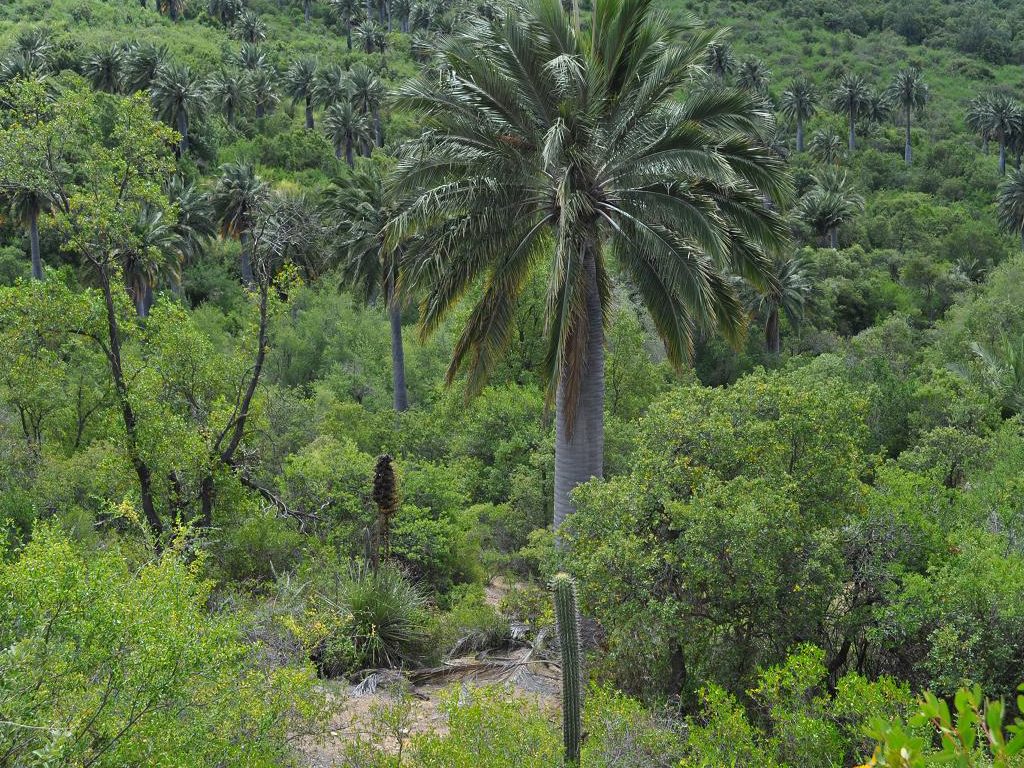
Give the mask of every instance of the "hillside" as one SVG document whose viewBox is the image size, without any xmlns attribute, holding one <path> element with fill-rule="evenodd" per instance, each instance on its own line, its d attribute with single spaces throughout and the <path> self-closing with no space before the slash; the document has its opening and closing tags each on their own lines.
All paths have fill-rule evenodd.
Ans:
<svg viewBox="0 0 1024 768">
<path fill-rule="evenodd" d="M 571 3 L 438 0 L 7 0 L 0 8 L 0 766 L 125 766 L 629 767 L 1018 765 L 1024 720 L 1024 568 L 1021 458 L 1024 454 L 1024 9 L 1010 2 L 596 0 L 583 3 L 578 32 Z"/>
</svg>

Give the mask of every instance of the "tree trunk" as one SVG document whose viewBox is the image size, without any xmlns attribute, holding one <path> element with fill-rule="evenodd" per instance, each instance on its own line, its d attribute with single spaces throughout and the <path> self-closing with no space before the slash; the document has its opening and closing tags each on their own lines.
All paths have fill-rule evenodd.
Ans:
<svg viewBox="0 0 1024 768">
<path fill-rule="evenodd" d="M 798 153 L 802 153 L 804 150 L 804 126 L 802 120 L 797 120 L 796 133 L 796 148 Z"/>
<path fill-rule="evenodd" d="M 311 21 L 311 12 L 312 0 L 304 0 L 304 19 L 307 24 Z"/>
<path fill-rule="evenodd" d="M 185 109 L 181 108 L 178 112 L 177 119 L 177 129 L 181 137 L 179 145 L 179 154 L 183 158 L 189 147 L 188 135 L 189 129 L 189 122 L 187 113 Z"/>
<path fill-rule="evenodd" d="M 36 280 L 43 280 L 43 271 L 40 250 L 40 242 L 38 224 L 39 210 L 34 207 L 30 210 L 29 229 L 32 278 Z"/>
<path fill-rule="evenodd" d="M 312 100 L 311 96 L 307 95 L 305 99 L 305 125 L 307 130 L 314 130 L 314 120 Z"/>
<path fill-rule="evenodd" d="M 855 151 L 856 144 L 855 125 L 855 117 L 851 114 L 849 121 L 849 134 L 848 145 L 851 152 Z"/>
<path fill-rule="evenodd" d="M 833 249 L 838 249 L 839 244 L 838 237 L 838 227 L 833 227 L 829 229 L 830 247 Z"/>
<path fill-rule="evenodd" d="M 584 259 L 586 298 L 587 334 L 585 340 L 585 371 L 579 372 L 581 381 L 575 414 L 570 413 L 566 397 L 568 380 L 571 374 L 564 366 L 560 372 L 556 401 L 556 421 L 554 526 L 556 531 L 575 510 L 569 494 L 578 485 L 603 474 L 604 420 L 604 354 L 603 311 L 597 280 L 596 256 L 591 245 Z"/>
<path fill-rule="evenodd" d="M 375 108 L 373 111 L 373 116 L 375 128 L 376 140 L 377 146 L 382 148 L 384 143 L 384 136 L 381 117 L 379 108 Z"/>
<path fill-rule="evenodd" d="M 769 312 L 765 328 L 765 337 L 766 351 L 771 354 L 778 355 L 781 351 L 780 322 L 778 307 L 772 307 Z"/>
<path fill-rule="evenodd" d="M 350 53 L 352 50 L 352 26 L 351 19 L 346 21 L 346 37 L 347 49 Z"/>
<path fill-rule="evenodd" d="M 244 231 L 239 234 L 240 248 L 240 271 L 243 283 L 248 288 L 253 288 L 254 282 L 250 250 L 251 246 L 251 239 L 248 233 Z"/>
<path fill-rule="evenodd" d="M 907 166 L 911 165 L 912 161 L 911 136 L 911 113 L 909 107 L 908 107 L 906 115 L 905 150 L 905 162 Z"/>
<path fill-rule="evenodd" d="M 1005 175 L 1006 159 L 1006 142 L 1004 138 L 1000 138 L 999 165 L 999 171 L 1000 175 Z"/>
<path fill-rule="evenodd" d="M 265 107 L 262 101 L 257 101 L 255 109 L 256 119 L 263 119 L 265 116 Z"/>
<path fill-rule="evenodd" d="M 388 311 L 391 334 L 392 369 L 394 395 L 393 399 L 396 412 L 402 412 L 408 410 L 408 396 L 407 392 L 402 331 L 401 308 L 397 298 L 394 294 L 394 277 L 390 276 L 388 280 Z"/>
<path fill-rule="evenodd" d="M 345 149 L 345 157 L 346 161 L 350 168 L 354 168 L 354 162 L 353 141 L 351 137 L 346 140 Z"/>
</svg>

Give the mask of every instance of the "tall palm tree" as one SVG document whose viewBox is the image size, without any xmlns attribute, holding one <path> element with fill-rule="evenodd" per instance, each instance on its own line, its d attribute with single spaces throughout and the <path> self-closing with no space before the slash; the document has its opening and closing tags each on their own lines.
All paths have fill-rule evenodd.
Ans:
<svg viewBox="0 0 1024 768">
<path fill-rule="evenodd" d="M 376 165 L 367 165 L 344 178 L 336 180 L 326 195 L 325 202 L 329 216 L 337 222 L 337 241 L 342 273 L 346 282 L 361 291 L 367 303 L 372 303 L 378 296 L 382 298 L 387 309 L 391 331 L 393 402 L 396 412 L 408 410 L 408 399 L 402 334 L 401 301 L 396 288 L 399 281 L 400 249 L 389 244 L 386 237 L 386 226 L 393 213 L 385 191 L 381 172 Z"/>
<path fill-rule="evenodd" d="M 705 53 L 705 64 L 709 72 L 720 82 L 724 82 L 727 77 L 736 70 L 736 60 L 730 45 L 722 41 L 714 41 L 707 46 Z"/>
<path fill-rule="evenodd" d="M 342 25 L 345 31 L 346 37 L 347 48 L 350 52 L 352 48 L 353 27 L 362 17 L 363 12 L 361 0 L 330 0 L 330 6 L 336 18 Z"/>
<path fill-rule="evenodd" d="M 839 163 L 845 150 L 843 138 L 833 130 L 818 130 L 812 135 L 809 145 L 810 152 L 822 163 L 828 165 L 835 165 Z"/>
<path fill-rule="evenodd" d="M 987 134 L 996 140 L 999 144 L 999 169 L 1000 175 L 1005 175 L 1006 167 L 1006 152 L 1007 146 L 1014 133 L 1024 130 L 1024 114 L 1019 103 L 1012 97 L 1003 93 L 997 93 L 990 97 L 987 104 L 987 108 L 983 114 L 984 123 Z"/>
<path fill-rule="evenodd" d="M 158 4 L 161 11 L 166 13 L 172 22 L 178 21 L 184 14 L 186 4 L 185 0 L 158 0 Z"/>
<path fill-rule="evenodd" d="M 316 60 L 311 58 L 305 58 L 295 61 L 287 71 L 284 80 L 286 90 L 294 105 L 303 101 L 305 108 L 305 126 L 307 130 L 314 130 L 314 120 L 313 107 L 317 80 L 318 64 Z"/>
<path fill-rule="evenodd" d="M 208 7 L 208 14 L 212 17 L 218 20 L 225 26 L 231 26 L 242 12 L 244 8 L 242 0 L 209 0 Z"/>
<path fill-rule="evenodd" d="M 1021 238 L 1022 248 L 1024 248 L 1024 171 L 1017 169 L 1000 185 L 997 197 L 997 213 L 1000 224 L 1005 230 L 1016 235 Z"/>
<path fill-rule="evenodd" d="M 890 119 L 892 115 L 894 105 L 888 90 L 877 91 L 873 90 L 870 93 L 866 104 L 861 112 L 862 121 L 869 125 L 881 125 Z"/>
<path fill-rule="evenodd" d="M 766 93 L 771 79 L 772 72 L 763 61 L 757 58 L 747 58 L 738 66 L 736 84 L 741 88 L 762 95 Z"/>
<path fill-rule="evenodd" d="M 108 47 L 94 52 L 87 56 L 83 68 L 83 73 L 93 87 L 98 90 L 113 94 L 119 93 L 123 86 L 123 69 L 126 57 L 125 49 L 121 45 L 115 44 Z"/>
<path fill-rule="evenodd" d="M 117 255 L 121 261 L 127 289 L 140 318 L 146 318 L 153 304 L 154 290 L 159 283 L 161 277 L 168 273 L 174 273 L 182 241 L 173 224 L 166 219 L 162 210 L 144 205 L 140 210 L 135 228 L 135 237 L 130 245 L 119 250 Z"/>
<path fill-rule="evenodd" d="M 811 289 L 801 262 L 797 257 L 779 259 L 775 265 L 775 280 L 766 290 L 757 293 L 752 308 L 763 315 L 765 344 L 766 351 L 777 356 L 781 351 L 780 313 L 786 317 L 791 327 L 796 328 L 803 320 L 805 301 Z"/>
<path fill-rule="evenodd" d="M 803 77 L 796 77 L 782 93 L 781 102 L 781 111 L 786 118 L 795 122 L 796 128 L 796 152 L 804 152 L 804 125 L 815 113 L 817 109 L 818 97 L 816 90 L 811 82 Z"/>
<path fill-rule="evenodd" d="M 353 86 L 349 72 L 339 64 L 333 64 L 322 68 L 318 71 L 314 97 L 316 102 L 326 108 L 351 99 Z"/>
<path fill-rule="evenodd" d="M 454 350 L 448 380 L 467 366 L 469 391 L 479 390 L 510 336 L 518 297 L 536 268 L 548 274 L 546 369 L 556 412 L 555 526 L 572 511 L 571 489 L 603 472 L 604 328 L 611 288 L 613 262 L 645 301 L 672 361 L 680 365 L 690 355 L 696 327 L 716 327 L 735 340 L 743 333 L 746 314 L 732 272 L 765 286 L 772 281 L 772 260 L 765 252 L 784 243 L 786 227 L 774 208 L 783 205 L 791 190 L 783 163 L 754 138 L 767 132 L 773 117 L 751 93 L 698 87 L 678 102 L 679 91 L 693 86 L 716 34 L 695 29 L 684 40 L 658 23 L 651 0 L 595 0 L 591 34 L 578 33 L 558 0 L 535 0 L 489 24 L 481 20 L 438 41 L 438 54 L 448 75 L 441 80 L 426 74 L 399 89 L 397 103 L 422 114 L 427 128 L 396 167 L 395 192 L 407 202 L 389 227 L 395 243 L 413 238 L 407 285 L 424 288 L 420 323 L 424 334 L 436 329 L 471 285 L 483 286 Z"/>
<path fill-rule="evenodd" d="M 372 129 L 367 116 L 358 112 L 350 101 L 345 100 L 335 104 L 328 109 L 323 123 L 335 149 L 336 157 L 340 160 L 343 156 L 350 167 L 354 167 L 354 156 L 356 148 L 363 146 L 372 140 Z"/>
<path fill-rule="evenodd" d="M 376 143 L 377 147 L 383 147 L 384 137 L 381 113 L 381 109 L 386 93 L 384 85 L 376 75 L 365 63 L 359 62 L 351 67 L 350 74 L 352 86 L 352 100 L 354 105 L 362 114 L 369 115 L 373 121 Z"/>
<path fill-rule="evenodd" d="M 176 129 L 180 135 L 179 154 L 183 156 L 188 150 L 191 124 L 206 107 L 209 99 L 207 84 L 186 64 L 169 64 L 159 68 L 150 89 L 151 99 L 160 118 Z"/>
<path fill-rule="evenodd" d="M 254 102 L 252 84 L 249 73 L 240 71 L 222 71 L 215 74 L 210 80 L 208 88 L 209 95 L 213 103 L 219 106 L 223 112 L 228 125 L 234 126 L 238 115 L 244 113 Z"/>
<path fill-rule="evenodd" d="M 923 110 L 928 98 L 928 87 L 920 70 L 915 67 L 908 67 L 899 71 L 887 90 L 889 98 L 896 106 L 902 110 L 905 121 L 905 164 L 910 165 L 912 161 L 911 136 L 911 124 L 912 114 L 919 113 Z"/>
<path fill-rule="evenodd" d="M 221 236 L 237 238 L 241 244 L 240 263 L 240 272 L 244 283 L 248 286 L 254 285 L 250 236 L 252 226 L 259 211 L 269 197 L 269 186 L 258 177 L 251 163 L 239 162 L 226 164 L 221 167 L 221 175 L 211 194 L 210 201 L 214 212 L 214 216 L 220 227 Z"/>
<path fill-rule="evenodd" d="M 814 185 L 801 199 L 795 210 L 797 216 L 805 222 L 818 237 L 828 237 L 830 247 L 835 249 L 839 246 L 838 229 L 863 209 L 864 203 L 863 199 L 850 185 L 845 171 L 833 167 L 825 169 L 813 177 Z"/>
<path fill-rule="evenodd" d="M 168 184 L 166 190 L 168 198 L 173 204 L 177 215 L 174 224 L 174 229 L 180 241 L 179 251 L 183 261 L 195 260 L 201 255 L 208 241 L 217 235 L 217 227 L 209 197 L 194 183 L 186 184 L 180 176 L 174 176 Z"/>
<path fill-rule="evenodd" d="M 252 72 L 250 76 L 252 88 L 255 95 L 255 114 L 257 119 L 263 119 L 268 112 L 272 112 L 280 100 L 276 91 L 277 81 L 272 68 L 265 67 Z"/>
<path fill-rule="evenodd" d="M 982 137 L 982 151 L 987 155 L 989 146 L 991 121 L 990 117 L 991 109 L 991 96 L 987 94 L 982 94 L 971 101 L 969 105 L 966 120 L 967 126 Z"/>
<path fill-rule="evenodd" d="M 410 21 L 412 13 L 413 4 L 412 0 L 392 0 L 391 5 L 392 12 L 398 17 L 400 31 L 405 34 L 409 34 L 410 30 Z"/>
<path fill-rule="evenodd" d="M 355 32 L 355 37 L 358 44 L 362 51 L 368 54 L 379 52 L 383 53 L 386 45 L 386 34 L 384 29 L 377 21 L 364 21 Z"/>
<path fill-rule="evenodd" d="M 32 278 L 36 280 L 43 280 L 43 267 L 41 259 L 39 230 L 38 225 L 39 216 L 49 210 L 53 201 L 51 196 L 43 190 L 23 188 L 15 191 L 8 196 L 10 207 L 11 218 L 21 223 L 28 231 L 30 243 L 30 253 Z"/>
<path fill-rule="evenodd" d="M 246 9 L 240 13 L 232 28 L 232 34 L 245 43 L 252 44 L 257 44 L 266 40 L 268 31 L 266 23 L 259 15 L 253 11 Z"/>
<path fill-rule="evenodd" d="M 126 50 L 124 59 L 122 85 L 126 92 L 131 93 L 149 89 L 157 77 L 158 72 L 165 67 L 170 59 L 167 47 L 163 45 L 158 46 L 150 43 L 130 43 Z"/>
<path fill-rule="evenodd" d="M 852 153 L 856 147 L 856 120 L 870 103 L 870 90 L 865 79 L 859 75 L 848 73 L 842 77 L 833 94 L 833 108 L 848 117 L 849 133 L 849 148 Z"/>
</svg>

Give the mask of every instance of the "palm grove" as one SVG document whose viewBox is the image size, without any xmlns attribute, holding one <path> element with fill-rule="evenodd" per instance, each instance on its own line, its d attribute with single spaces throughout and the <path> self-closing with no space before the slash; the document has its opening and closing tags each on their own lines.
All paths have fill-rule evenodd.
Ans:
<svg viewBox="0 0 1024 768">
<path fill-rule="evenodd" d="M 963 560 L 973 555 L 982 590 L 1018 581 L 1016 559 L 1000 564 L 1015 522 L 979 523 L 1014 460 L 1024 386 L 1017 326 L 994 313 L 1015 283 L 1013 252 L 1024 235 L 1024 111 L 1003 87 L 964 103 L 959 117 L 978 141 L 956 153 L 924 145 L 920 123 L 935 120 L 928 69 L 902 66 L 883 78 L 848 71 L 825 81 L 808 67 L 774 93 L 766 61 L 736 54 L 728 34 L 661 14 L 645 0 L 602 0 L 580 13 L 545 0 L 518 5 L 305 0 L 286 10 L 253 1 L 126 3 L 122 17 L 163 31 L 80 45 L 67 33 L 21 24 L 0 60 L 0 269 L 0 390 L 5 458 L 0 506 L 7 538 L 1 627 L 15 685 L 0 692 L 13 725 L 0 727 L 0 748 L 15 765 L 42 751 L 63 764 L 122 765 L 155 739 L 201 764 L 279 765 L 296 733 L 322 726 L 323 703 L 312 679 L 427 664 L 472 638 L 510 637 L 509 618 L 545 623 L 534 592 L 561 567 L 579 576 L 582 605 L 606 632 L 594 676 L 648 702 L 676 695 L 690 735 L 624 716 L 622 694 L 597 691 L 586 715 L 641 729 L 680 764 L 838 765 L 901 752 L 897 721 L 915 706 L 908 686 L 949 695 L 968 680 L 1004 696 L 1017 684 L 1018 616 L 974 620 Z M 61 584 L 74 586 L 140 660 L 119 668 L 98 633 L 61 615 Z M 583 761 L 599 765 L 627 747 L 640 765 L 654 753 L 610 728 L 584 743 Z M 459 729 L 420 743 L 411 765 L 458 765 Z M 937 176 L 968 154 L 976 186 L 940 206 Z M 518 584 L 503 613 L 484 602 L 481 580 L 500 570 Z M 217 55 L 192 54 L 176 35 L 201 26 L 221 36 Z M 533 725 L 504 713 L 511 747 L 549 755 L 516 731 Z M 155 646 L 148 633 L 175 610 L 191 619 Z M 76 696 L 63 699 L 41 683 L 47 675 L 74 675 Z M 266 673 L 251 637 L 288 659 Z M 184 658 L 148 676 L 149 652 Z M 61 668 L 52 646 L 90 648 Z M 238 613 L 206 609 L 239 591 Z M 390 764 L 386 753 L 364 753 L 356 764 Z M 239 698 L 221 695 L 229 679 L 246 681 Z M 712 735 L 739 718 L 745 737 Z M 863 732 L 874 715 L 898 730 Z M 217 659 L 209 676 L 190 645 Z M 101 676 L 112 694 L 88 704 Z M 923 239 L 955 264 L 921 254 Z M 955 207 L 976 193 L 981 213 Z M 56 562 L 54 582 L 31 581 Z M 407 344 L 414 307 L 419 343 Z M 256 736 L 242 750 L 232 729 Z M 167 726 L 182 711 L 188 727 Z"/>
</svg>

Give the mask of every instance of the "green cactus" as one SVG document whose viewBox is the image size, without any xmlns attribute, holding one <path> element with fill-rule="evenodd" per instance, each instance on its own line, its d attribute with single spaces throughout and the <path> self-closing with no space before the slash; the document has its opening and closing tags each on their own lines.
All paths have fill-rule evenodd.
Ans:
<svg viewBox="0 0 1024 768">
<path fill-rule="evenodd" d="M 386 561 L 390 556 L 390 532 L 392 520 L 398 509 L 398 499 L 397 482 L 392 457 L 386 453 L 378 457 L 375 469 L 372 497 L 378 508 L 377 533 L 374 546 L 371 555 L 371 567 L 376 571 L 382 559 Z"/>
<path fill-rule="evenodd" d="M 561 652 L 564 761 L 566 768 L 579 765 L 582 736 L 583 679 L 582 668 L 582 649 L 580 637 L 580 620 L 577 605 L 576 581 L 566 573 L 559 573 L 552 579 L 552 587 L 558 634 Z"/>
</svg>

